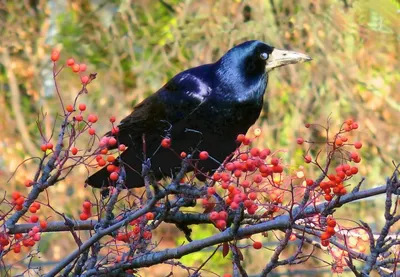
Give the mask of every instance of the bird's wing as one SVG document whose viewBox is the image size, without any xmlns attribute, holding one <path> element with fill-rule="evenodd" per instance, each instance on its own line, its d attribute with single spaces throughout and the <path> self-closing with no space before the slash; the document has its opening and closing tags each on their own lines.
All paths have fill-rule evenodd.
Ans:
<svg viewBox="0 0 400 277">
<path fill-rule="evenodd" d="M 196 72 L 185 71 L 177 75 L 172 79 L 158 91 L 150 96 L 134 107 L 132 113 L 122 120 L 119 125 L 119 134 L 118 136 L 120 143 L 128 144 L 136 137 L 154 132 L 158 132 L 160 136 L 163 135 L 162 130 L 166 130 L 171 126 L 190 117 L 200 106 L 206 102 L 211 91 L 210 86 L 205 77 L 195 73 L 202 69 L 200 72 L 205 72 L 205 68 L 198 67 Z M 110 132 L 105 135 L 111 135 Z"/>
</svg>

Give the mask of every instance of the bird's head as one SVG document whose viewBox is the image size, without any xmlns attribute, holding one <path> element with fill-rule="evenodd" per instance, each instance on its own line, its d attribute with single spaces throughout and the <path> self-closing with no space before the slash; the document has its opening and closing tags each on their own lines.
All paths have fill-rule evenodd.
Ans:
<svg viewBox="0 0 400 277">
<path fill-rule="evenodd" d="M 260 74 L 264 74 L 275 68 L 291 64 L 309 61 L 312 59 L 309 56 L 298 52 L 278 49 L 260 41 L 253 40 L 245 42 L 236 46 L 227 52 L 221 59 L 225 65 L 232 63 L 229 67 L 239 66 L 241 70 L 245 71 L 246 75 L 251 75 L 255 76 Z"/>
</svg>

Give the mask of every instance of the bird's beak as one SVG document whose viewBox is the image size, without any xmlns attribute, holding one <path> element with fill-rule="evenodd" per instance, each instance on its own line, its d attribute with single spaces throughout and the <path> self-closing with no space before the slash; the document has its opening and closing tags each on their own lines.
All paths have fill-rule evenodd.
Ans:
<svg viewBox="0 0 400 277">
<path fill-rule="evenodd" d="M 286 50 L 274 49 L 270 55 L 270 56 L 267 61 L 266 66 L 266 72 L 270 71 L 275 68 L 290 64 L 296 64 L 294 63 L 304 62 L 312 60 L 312 58 L 304 54 L 292 51 Z"/>
</svg>

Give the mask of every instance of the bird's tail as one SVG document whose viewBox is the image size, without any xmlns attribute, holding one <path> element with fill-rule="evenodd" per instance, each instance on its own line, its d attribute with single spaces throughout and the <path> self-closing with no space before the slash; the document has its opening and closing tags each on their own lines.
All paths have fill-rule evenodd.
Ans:
<svg viewBox="0 0 400 277">
<path fill-rule="evenodd" d="M 115 160 L 114 165 L 119 166 L 120 160 L 122 161 L 126 175 L 125 181 L 125 185 L 127 188 L 140 187 L 144 186 L 144 182 L 141 175 L 142 167 L 142 162 L 140 158 L 136 157 L 135 152 L 133 148 L 128 148 L 125 152 L 120 155 L 120 157 Z M 93 187 L 98 188 L 103 188 L 115 185 L 115 182 L 111 181 L 109 177 L 111 173 L 107 171 L 107 166 L 104 167 L 89 177 L 85 182 L 87 184 Z"/>
</svg>

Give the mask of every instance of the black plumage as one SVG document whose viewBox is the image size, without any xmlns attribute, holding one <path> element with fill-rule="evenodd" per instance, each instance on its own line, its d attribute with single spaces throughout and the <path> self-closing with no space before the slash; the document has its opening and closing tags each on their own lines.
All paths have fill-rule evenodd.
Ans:
<svg viewBox="0 0 400 277">
<path fill-rule="evenodd" d="M 310 60 L 308 56 L 291 51 L 279 50 L 260 41 L 248 41 L 230 49 L 218 62 L 189 69 L 178 74 L 158 91 L 136 106 L 131 114 L 122 120 L 119 125 L 119 132 L 116 136 L 119 142 L 129 147 L 120 157 L 125 166 L 126 176 L 125 186 L 129 188 L 143 186 L 144 182 L 141 175 L 144 153 L 150 160 L 152 171 L 157 179 L 173 175 L 181 167 L 181 159 L 179 155 L 182 151 L 190 153 L 194 150 L 206 150 L 214 158 L 198 162 L 196 169 L 205 174 L 216 169 L 220 164 L 214 160 L 221 162 L 237 148 L 236 138 L 238 134 L 247 132 L 248 128 L 256 121 L 260 114 L 263 104 L 263 98 L 268 80 L 268 72 L 274 68 L 287 64 Z M 113 184 L 109 181 L 109 172 L 103 168 L 88 178 L 86 182 L 93 187 L 105 187 Z M 166 136 L 170 137 L 172 142 L 171 150 L 160 147 L 161 140 Z"/>
</svg>

